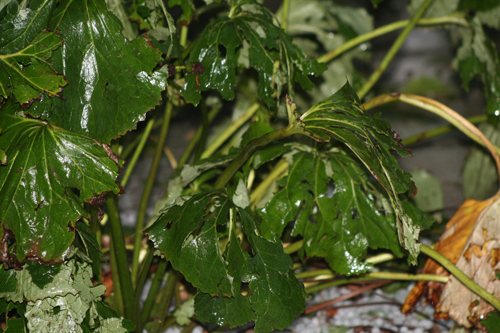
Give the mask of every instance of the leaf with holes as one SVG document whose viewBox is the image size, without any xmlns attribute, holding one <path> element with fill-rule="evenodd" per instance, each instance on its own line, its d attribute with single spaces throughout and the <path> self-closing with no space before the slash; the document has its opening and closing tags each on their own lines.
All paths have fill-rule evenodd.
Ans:
<svg viewBox="0 0 500 333">
<path fill-rule="evenodd" d="M 418 242 L 420 227 L 415 225 L 409 215 L 405 213 L 399 198 L 400 194 L 408 192 L 412 195 L 415 189 L 410 174 L 399 167 L 396 157 L 392 155 L 391 150 L 403 156 L 411 154 L 403 148 L 397 135 L 391 131 L 390 125 L 378 115 L 370 115 L 360 108 L 360 101 L 348 82 L 346 85 L 329 98 L 318 103 L 303 114 L 297 121 L 303 133 L 320 142 L 328 142 L 332 139 L 342 142 L 354 153 L 386 191 L 398 220 L 396 224 L 400 243 L 410 252 L 409 262 L 415 264 L 420 250 Z M 292 109 L 289 114 L 295 113 Z"/>
<path fill-rule="evenodd" d="M 287 83 L 290 94 L 293 92 L 293 84 L 298 81 L 306 90 L 313 86 L 307 75 L 319 75 L 327 68 L 315 60 L 309 61 L 298 47 L 293 44 L 290 39 L 277 25 L 275 17 L 264 6 L 252 1 L 234 7 L 234 11 L 228 16 L 220 17 L 206 27 L 197 44 L 191 53 L 189 60 L 192 63 L 200 62 L 204 68 L 203 73 L 188 73 L 183 91 L 183 95 L 186 101 L 196 104 L 200 101 L 200 92 L 210 89 L 217 89 L 225 99 L 233 99 L 236 82 L 236 70 L 239 64 L 238 59 L 240 52 L 245 52 L 244 43 L 249 45 L 248 51 L 249 65 L 257 71 L 259 78 L 258 97 L 270 106 L 276 105 L 275 94 L 279 95 L 283 85 Z"/>
<path fill-rule="evenodd" d="M 69 247 L 73 241 L 76 221 L 87 214 L 83 208 L 83 203 L 98 203 L 104 192 L 120 192 L 120 187 L 114 182 L 118 175 L 119 166 L 109 157 L 106 151 L 90 138 L 60 129 L 43 121 L 23 117 L 14 112 L 14 101 L 10 101 L 2 107 L 0 114 L 1 133 L 0 138 L 0 147 L 6 151 L 8 164 L 0 167 L 0 220 L 3 229 L 2 242 L 8 242 L 10 237 L 15 239 L 15 255 L 10 252 L 1 252 L 2 259 L 10 266 L 28 259 L 46 263 L 61 262 L 68 253 Z M 7 248 L 7 244 L 3 244 L 2 249 Z"/>
</svg>

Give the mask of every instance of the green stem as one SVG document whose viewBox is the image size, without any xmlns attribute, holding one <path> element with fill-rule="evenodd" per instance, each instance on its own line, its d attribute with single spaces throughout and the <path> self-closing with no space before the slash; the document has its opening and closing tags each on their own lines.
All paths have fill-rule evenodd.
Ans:
<svg viewBox="0 0 500 333">
<path fill-rule="evenodd" d="M 412 31 L 418 21 L 433 1 L 434 0 L 425 0 L 423 4 L 419 8 L 415 15 L 411 18 L 409 22 L 398 37 L 391 47 L 382 61 L 378 67 L 370 77 L 361 88 L 358 93 L 359 98 L 362 99 L 368 92 L 378 80 L 401 47 L 411 31 Z"/>
<path fill-rule="evenodd" d="M 168 261 L 165 259 L 161 259 L 160 263 L 159 263 L 156 271 L 147 297 L 145 303 L 144 301 L 141 317 L 141 321 L 145 324 L 149 318 L 150 315 L 155 303 L 155 301 L 158 295 L 158 290 L 160 286 L 162 279 L 168 265 Z"/>
<path fill-rule="evenodd" d="M 181 157 L 178 162 L 177 169 L 181 169 L 183 165 L 187 162 L 198 142 L 201 138 L 203 134 L 203 129 L 204 125 L 200 125 L 193 138 L 189 143 L 187 147 L 184 151 L 182 156 Z M 221 109 L 221 107 L 215 107 L 209 112 L 208 116 L 208 120 L 209 124 L 210 124 L 219 112 Z"/>
<path fill-rule="evenodd" d="M 434 260 L 440 264 L 445 268 L 469 289 L 481 297 L 489 303 L 499 311 L 500 311 L 500 300 L 498 299 L 476 283 L 449 260 L 439 252 L 425 245 L 421 245 L 421 252 L 427 255 Z"/>
<path fill-rule="evenodd" d="M 208 128 L 210 123 L 207 110 L 206 105 L 204 100 L 203 99 L 201 104 L 200 102 L 200 106 L 202 113 L 202 120 L 203 122 L 201 126 L 202 132 L 201 130 L 201 135 L 199 141 L 198 147 L 195 154 L 194 160 L 195 164 L 200 159 L 206 144 L 206 141 L 208 132 Z"/>
<path fill-rule="evenodd" d="M 289 168 L 289 164 L 284 160 L 282 160 L 276 164 L 276 165 L 269 174 L 255 189 L 249 196 L 250 201 L 253 205 L 257 205 L 273 182 L 284 172 Z"/>
<path fill-rule="evenodd" d="M 330 61 L 356 46 L 375 38 L 403 28 L 409 24 L 410 20 L 403 20 L 388 24 L 361 35 L 348 41 L 336 49 L 318 58 L 317 61 L 326 63 Z M 430 26 L 448 24 L 454 24 L 468 26 L 468 22 L 464 18 L 462 13 L 455 13 L 450 15 L 441 17 L 425 19 L 420 19 L 417 23 L 418 26 Z"/>
<path fill-rule="evenodd" d="M 284 253 L 289 254 L 289 255 L 296 252 L 300 249 L 302 248 L 303 244 L 303 240 L 300 240 L 296 242 L 291 244 L 285 248 L 284 249 Z"/>
<path fill-rule="evenodd" d="M 121 221 L 118 208 L 118 204 L 116 196 L 112 193 L 107 198 L 106 205 L 110 223 L 111 241 L 113 244 L 113 251 L 116 257 L 116 261 L 121 290 L 121 295 L 122 295 L 125 318 L 130 319 L 136 324 L 134 319 L 133 306 L 134 299 L 133 298 L 133 289 L 127 257 L 126 253 L 125 242 Z"/>
<path fill-rule="evenodd" d="M 114 244 L 111 240 L 110 245 L 110 259 L 112 278 L 113 282 L 114 294 L 115 301 L 118 312 L 123 316 L 124 314 L 123 299 L 122 294 L 122 290 L 120 282 L 119 273 L 117 262 L 117 257 L 116 252 L 114 248 Z"/>
<path fill-rule="evenodd" d="M 429 139 L 442 135 L 449 132 L 456 128 L 451 125 L 446 125 L 437 128 L 414 135 L 403 140 L 402 143 L 405 146 L 411 145 Z M 466 118 L 471 124 L 476 124 L 487 121 L 487 115 L 481 115 L 479 116 L 475 116 Z"/>
<path fill-rule="evenodd" d="M 289 136 L 295 134 L 303 133 L 303 131 L 297 128 L 298 123 L 294 123 L 284 128 L 273 131 L 262 136 L 249 142 L 241 152 L 231 163 L 224 171 L 214 185 L 213 189 L 219 189 L 224 187 L 244 163 L 245 163 L 255 150 L 257 148 L 268 144 L 272 142 Z"/>
<path fill-rule="evenodd" d="M 153 159 L 153 161 L 145 185 L 141 198 L 136 222 L 134 242 L 134 250 L 132 260 L 132 279 L 135 286 L 137 278 L 139 263 L 139 255 L 142 248 L 141 244 L 142 242 L 142 231 L 146 217 L 146 211 L 150 196 L 154 183 L 160 162 L 163 153 L 163 149 L 167 136 L 172 112 L 173 106 L 172 102 L 167 102 L 165 113 L 160 134 Z"/>
<path fill-rule="evenodd" d="M 283 9 L 282 18 L 281 27 L 285 33 L 287 32 L 288 24 L 288 20 L 290 4 L 290 0 L 284 0 L 282 4 L 282 11 Z"/>
<path fill-rule="evenodd" d="M 167 281 L 161 293 L 159 305 L 157 313 L 154 320 L 152 329 L 150 333 L 158 333 L 162 332 L 163 324 L 168 313 L 168 309 L 176 286 L 179 275 L 179 273 L 175 271 L 171 271 L 168 276 Z"/>
<path fill-rule="evenodd" d="M 254 103 L 243 115 L 228 127 L 226 129 L 202 154 L 201 159 L 203 159 L 211 156 L 228 138 L 232 135 L 249 119 L 250 119 L 259 108 L 260 107 L 258 103 Z"/>
<path fill-rule="evenodd" d="M 121 184 L 125 189 L 127 183 L 138 160 L 141 154 L 149 136 L 153 128 L 155 121 L 155 117 L 152 117 L 148 122 L 144 131 L 141 136 L 139 143 L 133 154 L 132 158 L 128 161 L 126 170 L 122 179 Z"/>
<path fill-rule="evenodd" d="M 140 313 L 140 300 L 145 282 L 149 274 L 149 270 L 154 256 L 154 250 L 151 245 L 141 267 L 141 269 L 138 281 L 135 287 L 134 300 L 134 313 Z M 136 332 L 142 332 L 142 328 L 145 323 L 143 322 L 141 317 L 140 327 L 136 327 Z"/>
<path fill-rule="evenodd" d="M 337 286 L 348 284 L 356 282 L 379 280 L 398 280 L 413 281 L 417 280 L 424 281 L 433 281 L 445 283 L 449 281 L 449 277 L 439 275 L 425 274 L 412 274 L 400 273 L 378 272 L 373 273 L 368 273 L 362 276 L 351 278 L 341 279 L 318 285 L 307 288 L 305 288 L 305 292 L 309 294 L 332 287 Z"/>
</svg>

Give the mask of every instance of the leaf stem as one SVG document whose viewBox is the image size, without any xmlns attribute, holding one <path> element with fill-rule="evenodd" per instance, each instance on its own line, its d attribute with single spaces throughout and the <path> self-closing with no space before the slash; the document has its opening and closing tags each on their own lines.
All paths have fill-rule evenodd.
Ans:
<svg viewBox="0 0 500 333">
<path fill-rule="evenodd" d="M 403 44 L 406 39 L 426 10 L 431 4 L 435 0 L 425 0 L 423 4 L 419 8 L 415 14 L 410 20 L 398 37 L 391 47 L 382 61 L 378 67 L 357 93 L 360 99 L 362 99 L 379 79 Z"/>
<path fill-rule="evenodd" d="M 358 282 L 378 280 L 396 280 L 413 281 L 417 280 L 422 281 L 433 281 L 445 283 L 449 281 L 449 277 L 439 275 L 427 274 L 412 274 L 402 273 L 380 272 L 374 272 L 372 273 L 368 273 L 362 276 L 352 278 L 340 279 L 333 281 L 306 288 L 305 287 L 305 292 L 309 294 L 335 286 L 338 286 Z"/>
<path fill-rule="evenodd" d="M 225 129 L 223 133 L 202 153 L 201 159 L 203 159 L 211 156 L 228 138 L 232 135 L 249 119 L 253 116 L 260 106 L 258 103 L 254 103 L 246 112 L 233 123 Z"/>
<path fill-rule="evenodd" d="M 117 262 L 117 257 L 116 252 L 114 248 L 114 244 L 111 240 L 109 249 L 110 255 L 110 261 L 112 277 L 113 284 L 114 300 L 116 304 L 116 307 L 120 315 L 124 316 L 124 310 L 121 284 L 120 283 L 119 272 Z"/>
<path fill-rule="evenodd" d="M 168 309 L 176 286 L 179 275 L 178 271 L 171 271 L 168 276 L 167 281 L 161 293 L 159 305 L 157 313 L 154 320 L 152 330 L 151 328 L 151 333 L 158 333 L 162 332 L 163 324 L 168 313 Z"/>
<path fill-rule="evenodd" d="M 288 27 L 288 20 L 290 4 L 290 0 L 284 0 L 282 4 L 282 10 L 283 10 L 282 14 L 282 18 L 281 27 L 286 34 Z"/>
<path fill-rule="evenodd" d="M 303 244 L 303 240 L 298 240 L 300 241 L 295 242 L 284 248 L 284 253 L 289 254 L 289 255 L 296 252 L 302 248 Z"/>
<path fill-rule="evenodd" d="M 267 176 L 255 189 L 250 195 L 249 198 L 252 205 L 257 205 L 273 182 L 284 172 L 289 168 L 289 164 L 284 160 L 280 160 L 275 166 L 272 170 Z"/>
<path fill-rule="evenodd" d="M 139 143 L 133 154 L 132 158 L 128 161 L 126 171 L 125 169 L 124 175 L 120 184 L 125 188 L 127 183 L 138 160 L 143 150 L 149 136 L 153 128 L 155 121 L 156 117 L 152 117 L 148 122 L 144 131 L 141 136 Z"/>
<path fill-rule="evenodd" d="M 135 287 L 134 300 L 134 313 L 140 313 L 140 300 L 146 279 L 149 274 L 149 270 L 154 256 L 154 250 L 151 245 L 141 267 L 141 269 L 138 281 Z M 142 332 L 142 328 L 145 322 L 144 323 L 141 319 L 140 323 L 140 327 L 136 327 L 136 332 Z"/>
<path fill-rule="evenodd" d="M 336 49 L 329 52 L 318 58 L 316 61 L 326 63 L 334 59 L 349 50 L 358 45 L 380 36 L 403 28 L 409 24 L 410 20 L 403 20 L 388 24 L 356 37 L 348 41 Z M 455 13 L 447 16 L 432 18 L 425 18 L 421 19 L 417 22 L 417 26 L 428 26 L 448 24 L 453 24 L 469 26 L 462 13 Z"/>
<path fill-rule="evenodd" d="M 200 125 L 191 141 L 190 141 L 188 145 L 184 151 L 178 162 L 177 169 L 181 169 L 184 165 L 188 160 L 195 148 L 199 140 L 201 139 L 204 129 L 203 130 L 204 124 Z M 208 115 L 208 123 L 210 124 L 217 115 L 221 109 L 221 107 L 215 107 L 210 110 L 210 111 Z"/>
<path fill-rule="evenodd" d="M 440 127 L 427 131 L 411 136 L 403 140 L 402 143 L 405 146 L 411 145 L 429 139 L 442 135 L 449 132 L 455 128 L 454 126 L 450 125 L 445 125 Z M 487 121 L 487 115 L 480 115 L 466 118 L 471 124 L 476 124 Z"/>
<path fill-rule="evenodd" d="M 134 300 L 133 295 L 134 290 L 132 284 L 125 246 L 125 240 L 118 208 L 118 204 L 116 196 L 112 193 L 107 198 L 106 205 L 110 223 L 111 241 L 113 244 L 114 255 L 116 256 L 116 260 L 119 282 L 120 280 L 121 293 L 125 317 L 132 320 L 136 325 L 136 320 L 134 320 L 133 305 Z"/>
<path fill-rule="evenodd" d="M 469 289 L 481 297 L 489 303 L 499 311 L 500 311 L 500 300 L 498 299 L 476 283 L 449 260 L 439 252 L 425 245 L 421 245 L 421 251 L 440 264 L 445 268 Z"/>
<path fill-rule="evenodd" d="M 231 163 L 224 171 L 214 185 L 213 189 L 219 189 L 224 187 L 244 163 L 245 163 L 255 150 L 257 148 L 268 144 L 272 142 L 289 136 L 295 134 L 304 133 L 298 128 L 297 123 L 292 123 L 286 127 L 266 134 L 260 137 L 249 142 L 241 152 Z"/>
<path fill-rule="evenodd" d="M 168 261 L 165 259 L 161 259 L 160 263 L 159 263 L 151 284 L 151 286 L 146 299 L 143 305 L 142 313 L 141 318 L 142 323 L 146 323 L 150 315 L 158 295 L 158 290 L 160 286 L 162 279 L 168 265 Z"/>
<path fill-rule="evenodd" d="M 154 183 L 160 162 L 169 128 L 173 105 L 170 101 L 168 101 L 166 107 L 160 134 L 151 166 L 140 201 L 135 230 L 134 245 L 134 250 L 132 260 L 132 279 L 134 286 L 137 280 L 139 262 L 139 255 L 142 248 L 141 244 L 143 235 L 142 231 L 146 217 L 146 211 L 150 196 Z"/>
</svg>

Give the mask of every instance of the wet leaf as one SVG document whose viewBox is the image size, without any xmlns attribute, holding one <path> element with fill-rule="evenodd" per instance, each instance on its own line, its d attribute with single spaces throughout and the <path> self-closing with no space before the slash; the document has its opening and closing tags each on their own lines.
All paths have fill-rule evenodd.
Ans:
<svg viewBox="0 0 500 333">
<path fill-rule="evenodd" d="M 297 152 L 294 157 L 287 176 L 280 181 L 281 188 L 261 211 L 262 219 L 261 228 L 264 238 L 279 238 L 285 226 L 290 222 L 295 222 L 292 233 L 295 236 L 301 235 L 304 239 L 304 246 L 307 256 L 324 256 L 332 269 L 341 274 L 356 274 L 367 271 L 371 266 L 363 263 L 368 247 L 389 249 L 399 256 L 403 255 L 398 244 L 394 217 L 387 199 L 383 197 L 369 181 L 366 172 L 359 163 L 343 152 L 320 153 L 316 152 Z"/>
<path fill-rule="evenodd" d="M 327 99 L 316 104 L 302 115 L 299 121 L 303 127 L 304 133 L 319 142 L 328 142 L 332 139 L 342 142 L 354 153 L 376 179 L 384 188 L 388 195 L 397 219 L 396 225 L 400 243 L 410 254 L 409 261 L 414 264 L 419 253 L 419 247 L 418 238 L 420 229 L 404 211 L 399 198 L 399 194 L 407 192 L 413 194 L 415 188 L 409 173 L 401 169 L 396 158 L 390 151 L 394 151 L 403 156 L 411 154 L 403 148 L 395 133 L 391 131 L 389 124 L 378 115 L 370 115 L 360 108 L 360 101 L 348 82 L 344 87 Z"/>
<path fill-rule="evenodd" d="M 498 176 L 496 166 L 492 157 L 488 152 L 481 148 L 474 146 L 469 153 L 466 159 L 463 172 L 463 189 L 465 197 L 468 198 L 478 200 L 484 200 L 492 196 L 498 184 Z M 479 128 L 491 142 L 496 145 L 500 145 L 500 132 L 497 127 L 487 123 L 480 124 Z"/>
<path fill-rule="evenodd" d="M 480 19 L 476 17 L 469 22 L 471 29 L 463 28 L 458 29 L 462 44 L 457 51 L 457 55 L 455 60 L 462 79 L 462 86 L 468 91 L 469 83 L 476 75 L 480 76 L 484 84 L 484 92 L 487 103 L 487 112 L 489 117 L 489 121 L 495 125 L 499 123 L 498 119 L 500 107 L 500 59 L 494 43 L 488 37 L 483 30 Z"/>
<path fill-rule="evenodd" d="M 28 259 L 47 263 L 62 261 L 68 253 L 69 247 L 73 241 L 76 221 L 86 214 L 82 206 L 86 202 L 99 204 L 95 199 L 103 193 L 111 191 L 115 193 L 120 192 L 120 188 L 115 182 L 119 167 L 95 141 L 90 138 L 60 129 L 40 120 L 25 118 L 14 112 L 14 103 L 10 101 L 2 107 L 0 114 L 1 133 L 0 138 L 0 147 L 5 150 L 8 157 L 8 163 L 0 173 L 0 219 L 3 229 L 3 240 L 15 240 L 16 257 L 10 253 L 1 252 L 2 260 L 9 266 Z"/>
<path fill-rule="evenodd" d="M 217 19 L 206 27 L 197 44 L 191 53 L 189 60 L 192 63 L 201 62 L 205 70 L 199 75 L 193 74 L 186 77 L 183 95 L 187 102 L 198 104 L 200 97 L 200 92 L 210 89 L 217 89 L 225 99 L 233 99 L 236 82 L 236 69 L 238 65 L 239 52 L 244 43 L 248 43 L 248 56 L 249 66 L 257 71 L 259 78 L 259 82 L 257 94 L 259 98 L 271 106 L 276 104 L 275 92 L 279 96 L 283 85 L 287 84 L 289 93 L 293 93 L 293 82 L 299 82 L 306 90 L 313 86 L 307 75 L 317 75 L 323 72 L 326 68 L 323 64 L 319 64 L 315 60 L 309 61 L 298 47 L 291 43 L 290 38 L 276 25 L 274 16 L 263 6 L 252 1 L 235 7 L 231 17 L 224 16 Z"/>
<path fill-rule="evenodd" d="M 12 94 L 22 106 L 28 106 L 33 100 L 41 98 L 41 93 L 46 93 L 49 97 L 58 96 L 67 82 L 62 74 L 57 73 L 51 64 L 47 60 L 52 56 L 52 51 L 58 48 L 62 45 L 62 40 L 53 32 L 41 31 L 31 42 L 28 46 L 14 53 L 6 53 L 12 44 L 7 44 L 4 48 L 0 48 L 0 68 L 3 72 L 0 75 L 0 94 L 6 98 Z M 18 5 L 15 0 L 9 3 Z"/>
<path fill-rule="evenodd" d="M 151 73 L 153 69 L 161 59 L 161 53 L 146 38 L 140 37 L 128 43 L 121 33 L 121 25 L 117 18 L 107 10 L 104 0 L 91 1 L 87 0 L 66 0 L 59 3 L 52 13 L 48 28 L 52 31 L 60 30 L 59 37 L 64 40 L 64 46 L 54 51 L 51 59 L 57 72 L 62 72 L 69 83 L 62 93 L 63 99 L 43 97 L 41 101 L 34 102 L 26 111 L 35 116 L 50 117 L 50 122 L 75 133 L 87 135 L 101 142 L 109 143 L 113 139 L 136 127 L 137 122 L 145 119 L 145 113 L 157 105 L 161 99 L 160 92 L 165 89 L 167 75 L 161 72 Z"/>
<path fill-rule="evenodd" d="M 283 247 L 280 241 L 266 240 L 259 235 L 259 227 L 253 216 L 233 203 L 223 191 L 214 191 L 188 198 L 180 198 L 166 210 L 148 231 L 155 246 L 161 250 L 172 263 L 173 267 L 179 270 L 198 290 L 195 303 L 198 319 L 222 325 L 228 324 L 232 327 L 241 325 L 251 320 L 256 320 L 256 332 L 268 332 L 285 327 L 305 309 L 305 294 L 303 286 L 293 275 L 291 258 L 283 252 Z M 236 222 L 230 218 L 229 210 L 233 210 L 233 219 L 239 218 L 245 234 L 250 244 L 252 255 L 242 250 L 238 239 L 235 235 Z M 230 240 L 223 253 L 220 248 L 219 238 L 215 226 L 228 227 Z M 242 290 L 242 284 L 249 284 L 249 289 Z"/>
<path fill-rule="evenodd" d="M 457 261 L 456 266 L 482 287 L 492 294 L 495 298 L 500 298 L 500 283 L 496 275 L 500 268 L 500 224 L 498 213 L 500 206 L 500 201 L 496 199 L 484 209 L 476 220 Z M 494 309 L 491 305 L 474 293 L 455 278 L 451 277 L 449 282 L 445 286 L 441 295 L 440 302 L 436 307 L 436 311 L 440 316 L 447 315 L 456 321 L 459 325 L 467 327 L 475 326 Z"/>
</svg>

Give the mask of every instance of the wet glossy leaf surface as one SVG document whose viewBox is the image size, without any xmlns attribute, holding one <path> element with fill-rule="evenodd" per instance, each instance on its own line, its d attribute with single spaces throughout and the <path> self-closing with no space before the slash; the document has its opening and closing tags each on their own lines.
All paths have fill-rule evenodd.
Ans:
<svg viewBox="0 0 500 333">
<path fill-rule="evenodd" d="M 356 274 L 367 270 L 371 267 L 363 263 L 367 248 L 384 248 L 392 250 L 398 256 L 402 255 L 398 243 L 394 217 L 390 210 L 390 205 L 387 201 L 368 180 L 368 176 L 359 163 L 343 152 L 330 153 L 308 152 L 297 152 L 293 157 L 293 163 L 290 167 L 288 175 L 280 181 L 281 188 L 261 212 L 263 219 L 261 227 L 264 236 L 268 238 L 280 237 L 284 227 L 290 222 L 295 222 L 292 235 L 302 235 L 307 256 L 324 256 L 332 269 L 341 274 Z"/>
<path fill-rule="evenodd" d="M 395 133 L 391 131 L 390 125 L 378 115 L 370 115 L 360 108 L 360 102 L 355 92 L 348 83 L 344 87 L 327 99 L 317 104 L 303 114 L 300 118 L 307 134 L 319 142 L 327 142 L 334 139 L 344 143 L 359 159 L 376 179 L 384 188 L 388 195 L 398 220 L 396 224 L 400 242 L 410 253 L 410 261 L 414 264 L 419 252 L 418 237 L 420 231 L 419 227 L 414 225 L 411 219 L 404 211 L 399 198 L 399 194 L 407 192 L 413 194 L 415 188 L 410 174 L 399 167 L 398 162 L 392 151 L 396 152 L 402 156 L 407 156 L 411 154 L 403 148 Z"/>
<path fill-rule="evenodd" d="M 177 269 L 199 290 L 195 300 L 197 318 L 222 325 L 227 323 L 232 327 L 241 325 L 251 320 L 256 320 L 256 332 L 270 332 L 276 329 L 283 329 L 305 309 L 305 294 L 303 286 L 293 275 L 291 258 L 283 252 L 283 247 L 280 241 L 268 240 L 260 236 L 259 226 L 251 214 L 235 205 L 223 191 L 200 194 L 189 199 L 180 198 L 160 216 L 153 226 L 148 229 L 150 239 L 166 256 L 173 266 Z M 252 254 L 243 251 L 234 230 L 235 222 L 230 220 L 230 209 L 238 216 L 251 248 Z M 223 254 L 220 248 L 219 237 L 215 228 L 217 225 L 222 227 L 229 225 L 229 242 Z M 242 289 L 242 283 L 248 284 L 248 289 Z"/>
<path fill-rule="evenodd" d="M 11 232 L 10 236 L 15 238 L 17 259 L 21 262 L 27 258 L 44 262 L 61 261 L 67 253 L 68 249 L 74 238 L 74 229 L 76 221 L 86 214 L 82 204 L 86 202 L 92 203 L 94 198 L 105 192 L 112 191 L 117 193 L 121 190 L 115 183 L 119 166 L 109 158 L 104 149 L 90 138 L 69 132 L 35 119 L 25 118 L 15 114 L 13 102 L 3 105 L 0 115 L 1 130 L 0 145 L 6 152 L 9 163 L 5 166 L 0 166 L 0 220 L 3 227 L 3 233 Z M 11 254 L 2 253 L 6 261 L 11 265 L 16 261 Z"/>
<path fill-rule="evenodd" d="M 0 68 L 2 72 L 0 75 L 0 94 L 7 98 L 12 94 L 21 105 L 28 105 L 34 100 L 40 98 L 42 93 L 46 93 L 50 97 L 59 95 L 62 90 L 62 87 L 67 85 L 67 82 L 62 74 L 57 73 L 51 64 L 47 61 L 52 55 L 52 51 L 58 48 L 62 45 L 62 40 L 53 32 L 41 31 L 31 42 L 28 46 L 14 53 L 9 54 L 5 54 L 11 44 L 0 49 Z M 17 4 L 13 0 L 10 4 Z"/>
<path fill-rule="evenodd" d="M 186 101 L 196 104 L 200 101 L 200 92 L 210 89 L 217 89 L 225 99 L 233 99 L 236 82 L 236 70 L 239 64 L 238 59 L 244 51 L 248 60 L 248 65 L 256 70 L 259 76 L 258 97 L 270 106 L 276 105 L 275 97 L 271 96 L 276 92 L 279 94 L 283 85 L 287 83 L 289 91 L 293 89 L 293 82 L 299 82 L 306 90 L 313 86 L 307 75 L 321 74 L 327 67 L 314 61 L 308 61 L 300 49 L 291 43 L 290 39 L 276 24 L 275 18 L 267 9 L 256 3 L 250 2 L 236 7 L 232 17 L 220 17 L 210 24 L 204 31 L 189 58 L 190 63 L 201 62 L 204 67 L 204 74 L 195 74 L 187 76 L 183 94 Z M 245 44 L 249 46 L 242 48 Z"/>
<path fill-rule="evenodd" d="M 161 91 L 165 89 L 166 81 L 166 74 L 159 72 L 151 74 L 152 70 L 161 58 L 161 52 L 146 39 L 141 37 L 129 42 L 120 33 L 122 28 L 117 18 L 108 11 L 104 1 L 69 0 L 58 3 L 52 13 L 48 28 L 52 31 L 60 30 L 59 37 L 64 40 L 64 46 L 54 51 L 51 59 L 57 72 L 63 73 L 69 84 L 62 91 L 63 99 L 43 97 L 41 101 L 34 102 L 27 111 L 34 116 L 50 117 L 51 123 L 79 134 L 84 134 L 106 143 L 130 130 L 135 128 L 138 121 L 144 120 L 145 113 L 159 104 Z"/>
</svg>

